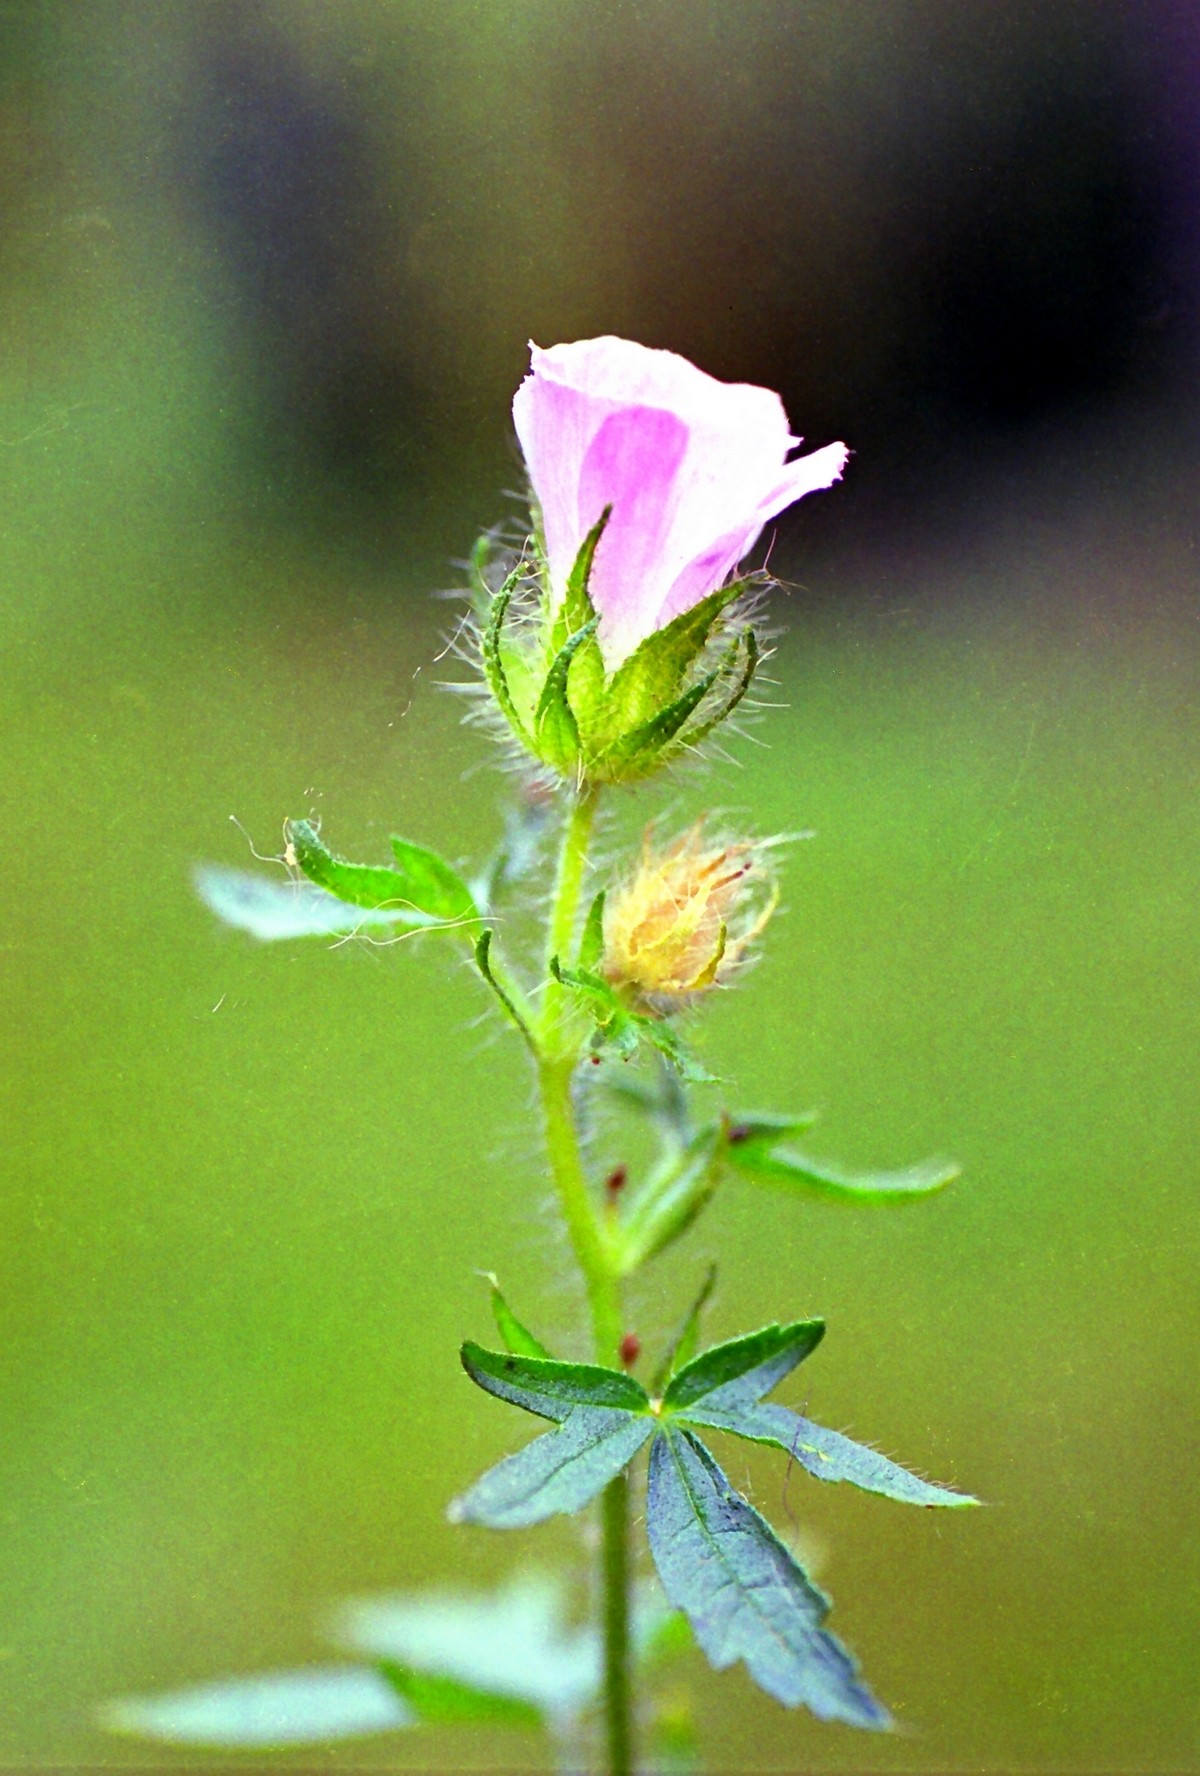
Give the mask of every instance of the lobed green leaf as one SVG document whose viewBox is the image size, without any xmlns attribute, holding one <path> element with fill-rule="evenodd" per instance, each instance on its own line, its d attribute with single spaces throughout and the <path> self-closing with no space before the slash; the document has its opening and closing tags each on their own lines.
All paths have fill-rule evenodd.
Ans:
<svg viewBox="0 0 1200 1776">
<path fill-rule="evenodd" d="M 625 1372 L 594 1365 L 564 1362 L 548 1358 L 489 1351 L 467 1341 L 460 1350 L 463 1367 L 476 1384 L 491 1394 L 543 1418 L 562 1422 L 578 1407 L 639 1415 L 649 1413 L 649 1399 L 642 1385 Z"/>
<path fill-rule="evenodd" d="M 391 840 L 398 866 L 394 868 L 353 864 L 332 854 L 321 840 L 314 825 L 306 820 L 287 821 L 284 831 L 297 865 L 312 883 L 343 902 L 369 911 L 392 910 L 413 926 L 426 927 L 458 922 L 477 916 L 471 896 L 460 876 L 444 860 L 425 848 L 397 838 Z"/>
<path fill-rule="evenodd" d="M 687 1422 L 727 1431 L 754 1442 L 774 1445 L 784 1450 L 818 1480 L 846 1482 L 897 1501 L 928 1507 L 965 1507 L 979 1504 L 973 1496 L 925 1481 L 874 1450 L 839 1433 L 820 1426 L 781 1405 L 766 1403 L 732 1407 L 701 1401 L 679 1416 Z"/>
<path fill-rule="evenodd" d="M 491 1469 L 450 1507 L 450 1520 L 497 1528 L 525 1528 L 557 1514 L 574 1514 L 592 1501 L 628 1464 L 651 1434 L 655 1423 L 648 1410 L 643 1417 L 618 1408 L 577 1406 L 564 1418 L 558 1429 L 544 1434 Z"/>
<path fill-rule="evenodd" d="M 690 1414 L 701 1401 L 709 1408 L 730 1413 L 753 1405 L 815 1349 L 824 1334 L 824 1321 L 810 1318 L 785 1325 L 773 1324 L 713 1347 L 694 1358 L 674 1375 L 663 1398 L 664 1411 Z"/>
<path fill-rule="evenodd" d="M 754 1682 L 787 1707 L 806 1706 L 819 1718 L 880 1730 L 891 1722 L 860 1679 L 852 1655 L 821 1626 L 831 1605 L 755 1509 L 737 1493 L 703 1444 L 688 1432 L 666 1424 L 651 1449 L 646 1525 L 652 1553 L 668 1599 L 686 1614 L 696 1638 L 709 1661 L 717 1670 L 743 1660 Z"/>
</svg>

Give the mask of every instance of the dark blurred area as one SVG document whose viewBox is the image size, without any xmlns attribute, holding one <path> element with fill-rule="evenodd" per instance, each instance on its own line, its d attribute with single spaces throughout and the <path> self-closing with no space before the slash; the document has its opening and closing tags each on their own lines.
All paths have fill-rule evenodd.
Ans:
<svg viewBox="0 0 1200 1776">
<path fill-rule="evenodd" d="M 498 481 L 518 478 L 505 423 L 526 344 L 614 331 L 679 350 L 717 375 L 780 388 L 795 426 L 815 443 L 844 435 L 857 451 L 850 498 L 813 503 L 783 522 L 785 539 L 802 523 L 810 551 L 849 533 L 878 543 L 951 524 L 990 470 L 1063 433 L 1107 443 L 1157 426 L 1183 449 L 1195 409 L 1200 275 L 1200 16 L 1181 0 L 1039 0 L 998 6 L 994 0 L 741 0 L 637 0 L 341 4 L 144 1 L 93 8 L 27 3 L 0 8 L 5 333 L 48 354 L 83 332 L 89 356 L 124 353 L 130 296 L 178 338 L 211 473 L 244 511 L 386 559 L 406 529 L 464 505 L 482 522 L 498 509 Z"/>
</svg>

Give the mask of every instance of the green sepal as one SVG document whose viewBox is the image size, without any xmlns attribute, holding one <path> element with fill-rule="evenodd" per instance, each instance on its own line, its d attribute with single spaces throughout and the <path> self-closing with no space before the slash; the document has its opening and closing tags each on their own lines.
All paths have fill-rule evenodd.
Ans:
<svg viewBox="0 0 1200 1776">
<path fill-rule="evenodd" d="M 704 1445 L 692 1433 L 665 1423 L 651 1448 L 646 1520 L 651 1551 L 669 1601 L 686 1614 L 699 1645 L 714 1668 L 723 1669 L 741 1659 L 760 1688 L 788 1707 L 807 1706 L 818 1718 L 879 1730 L 891 1725 L 889 1716 L 862 1682 L 851 1654 L 822 1626 L 831 1605 L 757 1511 L 736 1491 Z"/>
<path fill-rule="evenodd" d="M 931 1160 L 897 1170 L 872 1173 L 851 1173 L 815 1160 L 796 1150 L 782 1145 L 790 1131 L 783 1129 L 772 1139 L 770 1129 L 755 1133 L 752 1139 L 725 1138 L 728 1161 L 743 1175 L 754 1180 L 783 1186 L 807 1194 L 849 1202 L 877 1204 L 894 1204 L 925 1197 L 942 1189 L 959 1177 L 962 1169 L 954 1162 Z M 731 1124 L 731 1133 L 736 1136 L 740 1124 Z"/>
<path fill-rule="evenodd" d="M 500 1288 L 498 1280 L 493 1272 L 481 1273 L 490 1285 L 492 1311 L 499 1333 L 507 1351 L 514 1355 L 539 1358 L 554 1361 L 552 1355 L 515 1315 Z"/>
<path fill-rule="evenodd" d="M 730 690 L 722 701 L 717 702 L 710 713 L 679 736 L 681 747 L 693 748 L 701 743 L 712 731 L 729 717 L 748 691 L 759 662 L 759 649 L 755 632 L 748 627 L 738 640 L 745 646 L 745 662 L 741 672 L 734 680 Z M 736 662 L 737 643 L 727 658 L 727 666 L 731 669 Z"/>
<path fill-rule="evenodd" d="M 705 1407 L 731 1412 L 754 1405 L 818 1346 L 825 1332 L 823 1320 L 807 1319 L 783 1325 L 776 1323 L 709 1348 L 675 1372 L 663 1398 L 663 1412 L 681 1414 L 704 1402 Z"/>
<path fill-rule="evenodd" d="M 556 616 L 552 637 L 552 646 L 556 652 L 573 635 L 598 619 L 589 591 L 591 572 L 597 547 L 611 517 L 613 507 L 609 503 L 586 536 L 577 554 L 568 578 L 564 596 Z"/>
<path fill-rule="evenodd" d="M 616 1262 L 623 1274 L 628 1274 L 665 1249 L 690 1227 L 714 1194 L 722 1172 L 718 1130 L 712 1128 L 701 1130 L 683 1150 L 676 1150 L 633 1200 L 618 1226 Z"/>
<path fill-rule="evenodd" d="M 550 963 L 550 972 L 559 983 L 573 990 L 582 1007 L 590 1012 L 596 1023 L 598 1040 L 593 1044 L 596 1053 L 611 1045 L 622 1058 L 628 1058 L 643 1041 L 659 1051 L 688 1083 L 709 1083 L 713 1077 L 690 1053 L 668 1022 L 631 1010 L 612 986 L 591 969 L 565 967 L 555 956 Z"/>
<path fill-rule="evenodd" d="M 462 1363 L 468 1374 L 485 1390 L 536 1415 L 556 1421 L 557 1427 L 494 1466 L 450 1507 L 451 1520 L 496 1528 L 528 1527 L 551 1516 L 578 1512 L 626 1467 L 651 1434 L 654 1422 L 648 1395 L 632 1377 L 620 1371 L 487 1351 L 467 1342 L 462 1348 Z"/>
<path fill-rule="evenodd" d="M 433 851 L 394 837 L 392 843 L 398 866 L 394 868 L 353 864 L 333 854 L 323 844 L 314 825 L 306 820 L 291 820 L 285 823 L 285 838 L 297 866 L 312 883 L 344 902 L 367 910 L 406 909 L 407 922 L 416 927 L 456 924 L 477 916 L 469 891 L 457 872 Z"/>
<path fill-rule="evenodd" d="M 713 626 L 725 608 L 747 589 L 747 581 L 737 581 L 714 592 L 645 638 L 613 675 L 606 694 L 606 717 L 614 738 L 651 720 L 664 705 L 673 701 L 687 671 L 706 644 Z"/>
<path fill-rule="evenodd" d="M 706 675 L 665 708 L 604 748 L 590 765 L 597 777 L 613 774 L 624 779 L 637 774 L 633 768 L 641 761 L 657 763 L 666 747 L 691 716 L 720 676 L 720 668 Z"/>
<path fill-rule="evenodd" d="M 535 746 L 539 755 L 560 770 L 570 770 L 578 760 L 580 751 L 579 727 L 567 696 L 568 679 L 573 659 L 586 642 L 595 635 L 598 619 L 594 619 L 565 642 L 552 661 L 541 690 L 534 717 Z"/>
<path fill-rule="evenodd" d="M 772 1403 L 760 1403 L 727 1409 L 702 1401 L 679 1414 L 680 1420 L 726 1431 L 753 1442 L 773 1445 L 783 1450 L 818 1480 L 847 1483 L 897 1501 L 924 1507 L 971 1507 L 981 1502 L 972 1496 L 925 1480 L 869 1447 L 810 1421 L 786 1407 Z"/>
<path fill-rule="evenodd" d="M 424 1724 L 491 1724 L 538 1728 L 545 1725 L 544 1712 L 530 1701 L 477 1687 L 450 1676 L 417 1670 L 384 1658 L 374 1667 Z"/>
<path fill-rule="evenodd" d="M 606 895 L 604 890 L 600 890 L 591 902 L 580 940 L 578 963 L 582 970 L 594 972 L 602 961 L 604 946 L 603 921 Z"/>
<path fill-rule="evenodd" d="M 526 746 L 531 743 L 513 698 L 502 656 L 501 639 L 504 622 L 513 593 L 521 575 L 521 569 L 515 569 L 491 600 L 488 619 L 482 630 L 480 648 L 485 677 L 494 699 L 517 736 Z"/>
</svg>

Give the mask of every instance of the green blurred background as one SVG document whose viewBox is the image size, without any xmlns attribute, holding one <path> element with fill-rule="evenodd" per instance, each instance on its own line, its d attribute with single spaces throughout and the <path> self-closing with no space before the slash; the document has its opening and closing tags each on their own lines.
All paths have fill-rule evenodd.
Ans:
<svg viewBox="0 0 1200 1776">
<path fill-rule="evenodd" d="M 478 1265 L 497 1269 L 525 1317 L 573 1349 L 580 1317 L 547 1201 L 520 1052 L 487 1024 L 478 986 L 435 945 L 260 948 L 216 927 L 189 887 L 195 861 L 247 862 L 236 817 L 269 853 L 285 816 L 318 811 L 336 848 L 380 859 L 391 828 L 476 861 L 499 829 L 505 786 L 439 680 L 452 609 L 429 600 L 520 480 L 507 412 L 526 346 L 613 331 L 683 351 L 715 374 L 777 386 L 813 445 L 844 436 L 857 451 L 844 485 L 779 522 L 780 702 L 736 762 L 665 790 L 679 816 L 715 805 L 769 829 L 817 829 L 788 862 L 786 905 L 759 970 L 713 1008 L 705 1051 L 745 1106 L 823 1106 L 818 1151 L 863 1165 L 955 1152 L 965 1180 L 924 1207 L 853 1215 L 731 1186 L 699 1233 L 646 1281 L 634 1319 L 646 1339 L 673 1321 L 706 1254 L 723 1261 L 713 1332 L 819 1311 L 831 1331 L 791 1398 L 995 1507 L 951 1522 L 813 1486 L 739 1450 L 731 1470 L 779 1525 L 798 1512 L 843 1635 L 910 1732 L 880 1742 L 777 1710 L 737 1673 L 695 1687 L 714 1769 L 1179 1771 L 1200 1765 L 1195 1504 L 1196 444 L 1200 238 L 1200 22 L 1188 4 L 962 0 L 406 0 L 0 4 L 0 401 L 4 918 L 0 1761 L 91 1765 L 195 1761 L 104 1737 L 92 1723 L 103 1698 L 321 1657 L 320 1615 L 346 1593 L 495 1581 L 517 1566 L 579 1556 L 569 1528 L 498 1538 L 447 1527 L 444 1501 L 505 1447 L 515 1427 L 458 1374 L 457 1341 L 488 1330 Z M 528 1768 L 536 1745 L 406 1734 L 297 1763 Z M 622 818 L 630 835 L 664 797 L 644 790 Z"/>
</svg>

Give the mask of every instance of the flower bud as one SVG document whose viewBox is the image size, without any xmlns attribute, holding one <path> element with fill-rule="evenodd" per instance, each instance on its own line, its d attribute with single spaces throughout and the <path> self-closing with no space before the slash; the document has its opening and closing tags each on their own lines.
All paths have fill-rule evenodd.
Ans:
<svg viewBox="0 0 1200 1776">
<path fill-rule="evenodd" d="M 840 442 L 798 458 L 780 397 L 767 389 L 719 382 L 676 355 L 612 337 L 532 350 L 532 367 L 513 400 L 514 419 L 529 475 L 535 535 L 501 586 L 489 575 L 485 554 L 476 560 L 478 642 L 483 672 L 495 703 L 523 748 L 555 772 L 578 781 L 613 782 L 638 778 L 691 751 L 738 706 L 753 677 L 760 653 L 747 605 L 770 583 L 763 574 L 731 578 L 767 522 L 803 495 L 829 486 L 841 475 L 848 453 Z"/>
<path fill-rule="evenodd" d="M 665 848 L 655 847 L 652 830 L 646 836 L 640 861 L 633 875 L 605 898 L 602 972 L 612 987 L 629 992 L 636 1000 L 662 1010 L 674 1010 L 692 995 L 728 979 L 773 912 L 779 894 L 764 861 L 765 843 L 746 840 L 707 844 L 702 821 Z"/>
</svg>

